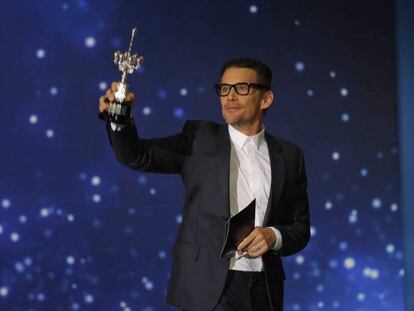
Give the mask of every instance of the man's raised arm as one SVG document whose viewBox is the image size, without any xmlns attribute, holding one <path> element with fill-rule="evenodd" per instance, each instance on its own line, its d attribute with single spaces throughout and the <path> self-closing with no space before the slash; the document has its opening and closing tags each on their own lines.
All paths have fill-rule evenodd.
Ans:
<svg viewBox="0 0 414 311">
<path fill-rule="evenodd" d="M 188 121 L 184 127 L 183 132 L 176 135 L 163 138 L 153 139 L 140 139 L 135 124 L 121 126 L 107 122 L 107 130 L 110 142 L 118 161 L 132 169 L 151 172 L 164 173 L 180 173 L 183 165 L 185 156 L 191 152 L 191 128 Z M 101 96 L 99 100 L 99 112 L 107 111 L 109 107 L 108 101 L 110 102 L 115 100 L 114 92 L 116 91 L 117 83 L 113 82 L 110 89 L 106 91 L 105 95 Z M 129 91 L 126 96 L 126 101 L 128 105 L 132 105 L 136 95 Z"/>
</svg>

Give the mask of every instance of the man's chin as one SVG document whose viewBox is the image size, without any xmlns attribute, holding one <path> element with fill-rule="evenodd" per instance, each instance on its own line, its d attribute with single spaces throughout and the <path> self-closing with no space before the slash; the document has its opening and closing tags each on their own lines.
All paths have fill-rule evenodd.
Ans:
<svg viewBox="0 0 414 311">
<path fill-rule="evenodd" d="M 224 113 L 223 112 L 223 117 L 227 124 L 234 125 L 240 122 L 240 118 L 232 114 Z"/>
<path fill-rule="evenodd" d="M 231 125 L 235 128 L 237 128 L 243 125 L 243 122 L 240 122 L 240 120 L 237 120 L 227 119 L 225 120 L 227 124 Z"/>
<path fill-rule="evenodd" d="M 234 118 L 224 117 L 225 122 L 228 124 L 232 125 L 236 125 L 238 123 L 236 119 Z"/>
</svg>

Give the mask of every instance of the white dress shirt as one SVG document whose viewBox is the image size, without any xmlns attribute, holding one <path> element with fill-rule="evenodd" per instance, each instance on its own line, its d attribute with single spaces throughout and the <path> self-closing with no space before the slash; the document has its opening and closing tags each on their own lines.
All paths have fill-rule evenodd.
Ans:
<svg viewBox="0 0 414 311">
<path fill-rule="evenodd" d="M 230 125 L 228 125 L 231 143 L 230 172 L 229 188 L 230 198 L 230 215 L 233 216 L 245 208 L 255 197 L 256 203 L 255 226 L 263 226 L 264 219 L 268 203 L 271 181 L 271 171 L 269 153 L 268 148 L 263 129 L 260 133 L 253 136 L 248 136 L 240 132 Z M 263 271 L 263 262 L 261 256 L 256 258 L 251 258 L 247 254 L 241 257 L 237 256 L 232 257 L 230 261 L 230 269 L 242 271 Z M 275 228 L 270 227 L 274 232 L 276 236 L 276 242 L 272 249 L 279 250 L 282 246 L 282 239 L 280 231 Z"/>
</svg>

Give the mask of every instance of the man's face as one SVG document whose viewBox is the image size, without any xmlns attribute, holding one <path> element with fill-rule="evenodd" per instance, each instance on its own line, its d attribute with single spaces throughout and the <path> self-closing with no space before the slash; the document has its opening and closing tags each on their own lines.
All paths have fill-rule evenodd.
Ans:
<svg viewBox="0 0 414 311">
<path fill-rule="evenodd" d="M 223 116 L 226 122 L 234 126 L 245 127 L 260 123 L 262 122 L 263 114 L 262 110 L 270 106 L 271 102 L 268 95 L 270 91 L 266 92 L 255 88 L 250 88 L 249 94 L 244 96 L 237 94 L 234 88 L 232 88 L 229 94 L 220 98 Z M 224 72 L 221 79 L 221 83 L 232 84 L 245 82 L 250 83 L 258 83 L 257 79 L 257 75 L 254 70 L 247 68 L 230 67 Z"/>
</svg>

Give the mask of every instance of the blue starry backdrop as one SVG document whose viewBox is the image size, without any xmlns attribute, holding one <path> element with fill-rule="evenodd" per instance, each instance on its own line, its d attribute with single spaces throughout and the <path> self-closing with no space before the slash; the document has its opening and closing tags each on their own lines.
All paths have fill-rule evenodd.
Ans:
<svg viewBox="0 0 414 311">
<path fill-rule="evenodd" d="M 171 263 L 171 248 L 182 220 L 183 190 L 179 176 L 150 174 L 131 171 L 117 163 L 108 141 L 104 123 L 97 119 L 99 97 L 121 74 L 113 63 L 114 50 L 127 50 L 132 27 L 138 26 L 138 36 L 132 51 L 145 56 L 144 66 L 128 80 L 137 98 L 134 108 L 135 119 L 142 137 L 159 137 L 179 132 L 187 119 L 205 119 L 222 122 L 219 101 L 211 86 L 219 80 L 220 67 L 229 57 L 248 56 L 261 59 L 273 69 L 276 100 L 266 117 L 266 130 L 303 146 L 306 158 L 312 218 L 312 240 L 303 252 L 284 259 L 287 274 L 285 302 L 286 310 L 403 310 L 404 254 L 401 241 L 399 191 L 399 148 L 397 115 L 393 1 L 272 1 L 268 0 L 190 1 L 106 1 L 69 0 L 61 1 L 6 1 L 2 3 L 0 67 L 2 91 L 0 202 L 0 310 L 140 310 L 144 311 L 171 310 L 164 302 Z"/>
</svg>

